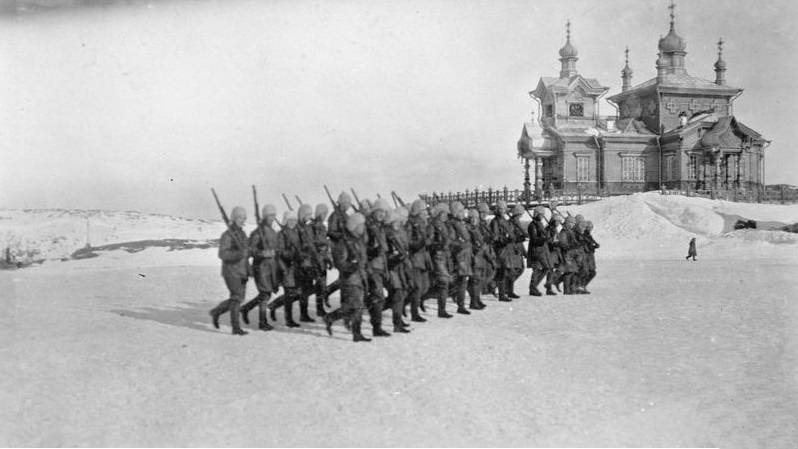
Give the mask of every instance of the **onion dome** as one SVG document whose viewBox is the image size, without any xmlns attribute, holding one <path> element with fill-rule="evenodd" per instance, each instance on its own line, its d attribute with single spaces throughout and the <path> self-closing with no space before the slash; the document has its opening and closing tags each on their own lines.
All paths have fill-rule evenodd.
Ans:
<svg viewBox="0 0 798 449">
<path fill-rule="evenodd" d="M 684 52 L 686 49 L 686 41 L 682 38 L 676 33 L 672 23 L 669 33 L 665 37 L 659 40 L 658 49 L 664 53 L 677 52 Z"/>
<path fill-rule="evenodd" d="M 629 51 L 628 46 L 625 51 L 625 65 L 621 72 L 622 76 L 625 77 L 631 77 L 633 73 L 633 72 L 629 65 L 629 61 L 628 54 L 629 56 Z"/>
<path fill-rule="evenodd" d="M 718 59 L 715 63 L 714 66 L 716 70 L 725 70 L 726 68 L 726 63 L 722 58 L 722 51 L 723 41 L 721 37 L 718 42 Z"/>
<path fill-rule="evenodd" d="M 566 43 L 559 51 L 560 56 L 563 58 L 575 58 L 578 54 L 577 48 L 573 46 L 570 41 L 570 19 L 567 23 L 567 39 Z"/>
</svg>

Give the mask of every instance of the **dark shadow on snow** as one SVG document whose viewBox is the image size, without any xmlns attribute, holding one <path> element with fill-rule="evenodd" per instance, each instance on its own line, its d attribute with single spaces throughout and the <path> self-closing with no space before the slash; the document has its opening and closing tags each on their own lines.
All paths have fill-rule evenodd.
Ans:
<svg viewBox="0 0 798 449">
<path fill-rule="evenodd" d="M 130 309 L 114 309 L 109 312 L 125 317 L 153 322 L 200 331 L 219 334 L 230 334 L 230 323 L 229 314 L 225 313 L 219 318 L 220 329 L 214 329 L 209 312 L 217 303 L 209 302 L 183 302 L 178 306 L 157 308 L 153 307 L 145 307 Z M 278 322 L 268 321 L 275 328 L 271 331 L 264 332 L 257 329 L 257 309 L 250 312 L 249 316 L 251 325 L 247 325 L 242 322 L 242 327 L 253 334 L 268 334 L 272 332 L 304 335 L 323 338 L 337 338 L 344 336 L 343 332 L 337 332 L 331 337 L 327 334 L 325 325 L 320 318 L 316 318 L 316 323 L 301 323 L 301 328 L 289 328 L 285 327 L 278 313 Z"/>
</svg>

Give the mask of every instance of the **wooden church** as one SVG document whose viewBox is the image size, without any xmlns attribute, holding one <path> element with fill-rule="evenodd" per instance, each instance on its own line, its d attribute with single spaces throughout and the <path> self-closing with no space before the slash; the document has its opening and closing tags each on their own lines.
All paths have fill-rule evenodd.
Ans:
<svg viewBox="0 0 798 449">
<path fill-rule="evenodd" d="M 561 71 L 558 77 L 542 77 L 530 95 L 539 105 L 538 118 L 524 124 L 517 149 L 527 168 L 526 190 L 541 193 L 552 189 L 590 194 L 616 194 L 661 189 L 670 189 L 717 192 L 733 190 L 751 196 L 762 192 L 764 176 L 764 151 L 770 143 L 762 135 L 743 124 L 734 114 L 733 103 L 743 90 L 726 84 L 726 63 L 722 57 L 722 39 L 718 43 L 718 58 L 714 65 L 716 76 L 714 82 L 689 75 L 685 67 L 686 41 L 675 32 L 674 5 L 670 5 L 670 31 L 658 42 L 657 76 L 638 85 L 632 85 L 632 73 L 626 49 L 626 63 L 621 72 L 621 91 L 605 99 L 617 107 L 617 116 L 599 115 L 599 104 L 610 89 L 597 80 L 579 75 L 576 66 L 578 51 L 571 41 L 570 21 L 567 26 L 566 43 L 560 50 Z M 530 165 L 535 168 L 533 174 L 529 174 Z"/>
</svg>

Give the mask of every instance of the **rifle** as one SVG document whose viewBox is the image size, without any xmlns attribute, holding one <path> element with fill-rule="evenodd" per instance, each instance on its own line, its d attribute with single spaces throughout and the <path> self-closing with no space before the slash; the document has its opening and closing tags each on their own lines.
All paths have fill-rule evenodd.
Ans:
<svg viewBox="0 0 798 449">
<path fill-rule="evenodd" d="M 360 212 L 360 200 L 357 196 L 357 193 L 355 193 L 355 189 L 351 188 L 348 189 L 352 191 L 352 195 L 355 197 L 355 201 L 357 204 L 357 206 L 356 207 L 353 203 L 352 208 L 355 209 L 355 212 Z"/>
<path fill-rule="evenodd" d="M 305 204 L 302 201 L 298 196 L 299 195 L 295 195 L 296 200 L 297 200 L 299 205 L 302 206 L 300 205 Z"/>
<path fill-rule="evenodd" d="M 286 203 L 289 210 L 292 211 L 293 211 L 293 209 L 288 199 L 284 193 L 282 193 L 282 197 L 284 198 L 285 203 Z"/>
<path fill-rule="evenodd" d="M 394 197 L 392 193 L 392 199 L 396 209 L 400 208 L 399 207 L 399 205 L 396 200 L 395 195 Z"/>
<path fill-rule="evenodd" d="M 401 207 L 406 207 L 406 203 L 400 198 L 398 194 L 397 194 L 393 191 L 391 191 L 392 196 L 393 196 L 395 201 L 398 201 L 399 205 L 403 206 Z"/>
<path fill-rule="evenodd" d="M 324 185 L 324 188 L 328 197 L 333 207 L 333 209 L 334 211 L 337 207 L 338 206 L 334 199 L 332 197 L 326 185 Z"/>
<path fill-rule="evenodd" d="M 255 185 L 252 185 L 253 199 L 254 199 L 255 215 L 257 222 L 258 235 L 259 235 L 261 240 L 264 250 L 266 245 L 266 240 L 265 235 L 261 226 L 261 219 L 259 206 L 257 198 L 257 194 Z"/>
<path fill-rule="evenodd" d="M 232 230 L 232 224 L 222 205 L 221 204 L 217 194 L 213 188 L 211 189 L 213 196 L 222 216 L 223 220 L 228 228 L 228 230 Z M 248 249 L 248 245 L 242 243 L 238 237 L 238 234 L 234 232 L 231 232 L 231 235 L 238 245 L 244 250 Z"/>
</svg>

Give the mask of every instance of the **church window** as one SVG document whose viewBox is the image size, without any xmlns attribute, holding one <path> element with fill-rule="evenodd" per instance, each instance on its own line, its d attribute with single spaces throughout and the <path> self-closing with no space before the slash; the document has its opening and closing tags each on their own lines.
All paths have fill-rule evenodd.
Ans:
<svg viewBox="0 0 798 449">
<path fill-rule="evenodd" d="M 549 104 L 545 105 L 545 117 L 553 117 L 554 113 L 553 110 L 553 106 L 552 104 Z"/>
<path fill-rule="evenodd" d="M 569 116 L 574 117 L 583 117 L 584 115 L 584 107 L 582 103 L 573 103 L 569 104 Z"/>
<path fill-rule="evenodd" d="M 669 181 L 673 180 L 673 163 L 674 155 L 669 155 L 665 157 L 664 164 L 664 181 Z"/>
<path fill-rule="evenodd" d="M 689 162 L 688 171 L 687 175 L 689 180 L 696 180 L 697 178 L 698 169 L 699 165 L 698 160 L 698 156 L 694 155 L 689 157 Z"/>
<path fill-rule="evenodd" d="M 579 156 L 576 158 L 577 180 L 578 182 L 589 181 L 589 158 L 584 156 Z"/>
<path fill-rule="evenodd" d="M 645 160 L 643 156 L 626 156 L 622 158 L 622 181 L 633 182 L 641 182 L 645 180 Z"/>
</svg>

